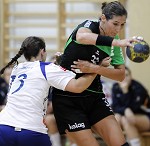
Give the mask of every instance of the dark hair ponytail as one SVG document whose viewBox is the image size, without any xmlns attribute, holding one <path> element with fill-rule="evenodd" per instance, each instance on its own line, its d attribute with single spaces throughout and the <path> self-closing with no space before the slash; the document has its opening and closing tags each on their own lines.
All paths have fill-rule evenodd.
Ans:
<svg viewBox="0 0 150 146">
<path fill-rule="evenodd" d="M 18 58 L 22 57 L 21 56 L 24 52 L 25 48 L 20 48 L 19 52 L 17 53 L 15 57 L 13 57 L 9 63 L 4 67 L 0 70 L 0 75 L 2 75 L 7 67 L 8 67 L 17 63 L 18 65 L 18 60 L 17 62 Z"/>
<path fill-rule="evenodd" d="M 17 63 L 19 62 L 17 61 L 19 57 L 23 54 L 25 55 L 23 56 L 27 59 L 25 60 L 31 61 L 29 60 L 33 57 L 36 57 L 38 54 L 40 50 L 40 49 L 44 49 L 45 52 L 47 50 L 45 49 L 46 47 L 44 40 L 44 39 L 34 36 L 29 36 L 31 37 L 27 37 L 22 43 L 21 47 L 19 51 L 14 58 L 12 58 L 10 62 L 3 68 L 0 71 L 0 75 L 3 74 L 3 73 L 7 67 L 8 67 Z"/>
</svg>

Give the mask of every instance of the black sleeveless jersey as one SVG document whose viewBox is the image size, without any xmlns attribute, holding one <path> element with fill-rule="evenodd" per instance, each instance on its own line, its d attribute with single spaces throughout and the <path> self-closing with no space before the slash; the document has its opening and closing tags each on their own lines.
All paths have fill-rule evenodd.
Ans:
<svg viewBox="0 0 150 146">
<path fill-rule="evenodd" d="M 110 56 L 111 50 L 112 52 L 111 47 L 105 46 L 87 45 L 81 44 L 76 41 L 76 36 L 77 30 L 81 27 L 85 27 L 90 29 L 93 33 L 100 34 L 99 27 L 99 21 L 97 22 L 86 20 L 75 29 L 68 39 L 66 43 L 64 52 L 61 63 L 60 65 L 65 68 L 69 70 L 71 70 L 71 65 L 73 65 L 73 61 L 77 61 L 78 59 L 85 60 L 89 61 L 95 64 L 99 64 L 103 59 L 109 56 Z M 98 94 L 103 93 L 102 89 L 102 85 L 100 79 L 100 75 L 97 75 L 96 77 L 88 89 L 87 89 L 81 93 L 73 93 L 65 91 L 62 91 L 54 88 L 53 93 L 56 94 L 63 94 L 71 96 L 77 96 L 77 95 L 81 96 L 85 96 L 91 94 Z M 82 73 L 76 73 L 76 78 L 78 78 L 84 74 Z"/>
</svg>

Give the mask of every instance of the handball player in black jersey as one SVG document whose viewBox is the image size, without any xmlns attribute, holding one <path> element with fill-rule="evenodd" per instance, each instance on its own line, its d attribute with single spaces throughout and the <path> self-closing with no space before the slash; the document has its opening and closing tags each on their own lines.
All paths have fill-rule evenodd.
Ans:
<svg viewBox="0 0 150 146">
<path fill-rule="evenodd" d="M 81 93 L 73 93 L 56 89 L 53 89 L 53 96 L 52 101 L 54 113 L 60 134 L 65 134 L 72 139 L 79 146 L 100 146 L 96 140 L 93 135 L 93 131 L 101 136 L 108 146 L 129 146 L 125 139 L 121 129 L 116 120 L 114 116 L 113 112 L 108 103 L 106 99 L 102 89 L 102 85 L 100 79 L 101 75 L 114 80 L 121 81 L 125 78 L 125 71 L 124 60 L 122 50 L 120 47 L 132 46 L 130 43 L 137 40 L 134 38 L 119 40 L 118 34 L 121 30 L 126 22 L 127 12 L 123 6 L 117 1 L 108 3 L 102 3 L 102 14 L 99 20 L 96 22 L 89 20 L 87 20 L 77 26 L 72 33 L 68 39 L 66 43 L 64 53 L 60 65 L 64 68 L 70 70 L 74 67 L 85 68 L 80 66 L 80 61 L 82 65 L 82 61 L 79 60 L 86 60 L 87 62 L 83 61 L 83 65 L 90 65 L 87 71 L 87 73 L 91 71 L 96 73 L 98 75 L 90 86 L 90 87 Z M 76 79 L 84 74 L 78 69 L 73 69 L 76 73 Z M 103 61 L 109 63 L 113 66 L 113 68 L 109 68 L 101 63 Z"/>
</svg>

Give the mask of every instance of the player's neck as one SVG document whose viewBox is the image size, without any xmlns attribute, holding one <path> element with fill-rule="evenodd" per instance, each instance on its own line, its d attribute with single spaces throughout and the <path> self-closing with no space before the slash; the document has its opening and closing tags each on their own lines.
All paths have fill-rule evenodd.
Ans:
<svg viewBox="0 0 150 146">
<path fill-rule="evenodd" d="M 42 61 L 37 57 L 31 57 L 30 62 L 38 61 Z"/>
</svg>

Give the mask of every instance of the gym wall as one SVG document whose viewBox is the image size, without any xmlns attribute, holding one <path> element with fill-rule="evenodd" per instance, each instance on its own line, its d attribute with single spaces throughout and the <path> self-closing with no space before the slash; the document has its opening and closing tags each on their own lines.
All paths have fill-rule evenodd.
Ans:
<svg viewBox="0 0 150 146">
<path fill-rule="evenodd" d="M 150 1 L 148 0 L 136 1 L 138 0 L 127 0 L 127 7 L 128 13 L 127 30 L 127 36 L 134 36 L 138 35 L 139 36 L 143 36 L 146 42 L 150 44 L 150 21 L 149 17 L 150 13 L 150 7 L 149 9 L 150 3 Z M 132 72 L 133 77 L 145 85 L 145 86 L 149 91 L 150 94 L 150 76 L 149 78 L 150 72 L 150 56 L 145 62 L 141 63 L 134 63 L 130 61 L 127 58 L 127 64 L 131 70 Z"/>
</svg>

